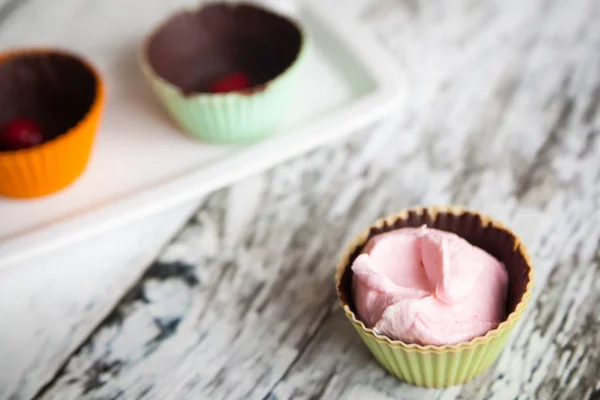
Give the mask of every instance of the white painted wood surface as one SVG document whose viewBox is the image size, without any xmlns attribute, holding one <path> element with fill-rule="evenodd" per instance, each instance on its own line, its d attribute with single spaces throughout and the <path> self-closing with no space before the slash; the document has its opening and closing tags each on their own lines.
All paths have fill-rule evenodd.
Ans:
<svg viewBox="0 0 600 400">
<path fill-rule="evenodd" d="M 196 207 L 195 202 L 159 215 L 152 219 L 112 232 L 104 237 L 87 240 L 76 247 L 51 253 L 42 258 L 11 266 L 0 272 L 0 378 L 0 399 L 30 399 L 42 384 L 51 379 L 63 362 L 90 333 L 94 326 L 111 311 L 125 289 L 136 281 L 166 243 L 180 228 Z"/>
<path fill-rule="evenodd" d="M 392 118 L 341 143 L 317 151 L 214 194 L 205 200 L 194 216 L 132 287 L 133 278 L 112 281 L 111 289 L 100 279 L 90 293 L 91 312 L 73 303 L 58 304 L 42 290 L 29 312 L 55 318 L 30 322 L 33 334 L 22 340 L 31 343 L 27 364 L 6 379 L 3 365 L 0 388 L 1 399 L 277 399 L 595 399 L 600 398 L 600 296 L 600 146 L 598 139 L 600 124 L 600 4 L 595 0 L 504 0 L 488 1 L 354 0 L 350 3 L 366 5 L 360 17 L 396 56 L 411 78 L 410 104 Z M 401 384 L 382 370 L 365 349 L 338 308 L 333 285 L 333 269 L 341 247 L 352 235 L 380 216 L 413 204 L 454 203 L 475 207 L 502 220 L 520 234 L 534 255 L 537 276 L 534 300 L 495 367 L 474 382 L 447 390 L 424 390 Z M 24 332 L 15 313 L 1 335 L 13 340 Z M 64 330 L 47 328 L 49 324 L 79 327 L 71 338 Z M 0 358 L 4 361 L 21 357 L 3 346 Z M 121 300 L 107 317 L 97 324 L 116 297 Z"/>
</svg>

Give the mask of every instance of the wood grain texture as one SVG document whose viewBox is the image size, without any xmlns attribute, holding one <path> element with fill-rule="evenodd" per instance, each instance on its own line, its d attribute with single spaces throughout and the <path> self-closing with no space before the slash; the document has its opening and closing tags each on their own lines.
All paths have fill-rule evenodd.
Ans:
<svg viewBox="0 0 600 400">
<path fill-rule="evenodd" d="M 600 146 L 598 142 L 600 87 L 600 7 L 595 0 L 552 1 L 546 0 L 450 1 L 376 0 L 368 3 L 362 18 L 403 65 L 411 83 L 409 104 L 392 118 L 340 144 L 317 151 L 210 196 L 187 225 L 113 311 L 38 394 L 39 399 L 364 399 L 459 399 L 566 399 L 597 398 L 600 391 L 600 313 L 596 307 L 600 285 Z M 398 383 L 375 363 L 337 306 L 333 284 L 334 266 L 342 246 L 374 219 L 409 205 L 458 202 L 478 209 L 504 221 L 520 234 L 534 255 L 536 270 L 535 296 L 526 315 L 494 368 L 471 384 L 445 390 L 423 390 Z"/>
<path fill-rule="evenodd" d="M 17 264 L 4 270 L 0 274 L 0 357 L 0 399 L 27 399 L 32 397 L 44 383 L 51 379 L 64 361 L 89 335 L 91 330 L 112 310 L 126 288 L 138 280 L 144 271 L 157 255 L 164 244 L 181 229 L 181 225 L 186 221 L 196 208 L 196 203 L 177 208 L 136 225 L 113 231 L 109 236 L 81 242 L 77 247 L 52 252 L 42 259 L 37 259 L 33 262 Z"/>
</svg>

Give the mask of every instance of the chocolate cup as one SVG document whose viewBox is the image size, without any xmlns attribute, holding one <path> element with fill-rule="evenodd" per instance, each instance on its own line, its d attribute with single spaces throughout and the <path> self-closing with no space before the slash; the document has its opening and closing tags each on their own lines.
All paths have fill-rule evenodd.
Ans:
<svg viewBox="0 0 600 400">
<path fill-rule="evenodd" d="M 501 325 L 514 318 L 518 307 L 523 307 L 531 295 L 533 270 L 530 257 L 521 241 L 508 229 L 498 222 L 476 212 L 457 207 L 434 207 L 411 209 L 378 221 L 360 236 L 348 250 L 338 267 L 336 279 L 338 296 L 343 307 L 348 306 L 354 317 L 359 321 L 352 295 L 353 272 L 351 266 L 371 238 L 383 233 L 403 228 L 414 228 L 424 226 L 454 233 L 463 238 L 473 245 L 485 250 L 504 264 L 508 274 L 508 290 L 506 304 L 506 319 Z M 381 335 L 377 335 L 385 338 L 391 343 L 404 343 L 401 341 L 391 339 Z M 409 346 L 439 348 L 453 346 L 422 346 L 413 344 Z M 364 324 L 360 322 L 364 328 L 369 331 Z"/>
<path fill-rule="evenodd" d="M 377 221 L 354 240 L 346 249 L 337 267 L 336 283 L 339 300 L 346 316 L 359 336 L 383 368 L 400 380 L 420 387 L 441 388 L 462 384 L 480 375 L 492 365 L 502 351 L 511 333 L 523 314 L 532 295 L 533 281 L 533 270 L 529 254 L 519 239 L 499 222 L 473 211 L 458 207 L 420 207 L 406 210 Z M 408 343 L 381 335 L 369 328 L 357 317 L 351 291 L 353 275 L 350 267 L 355 258 L 359 255 L 370 238 L 385 232 L 406 227 L 418 227 L 422 225 L 458 234 L 474 245 L 486 250 L 504 263 L 508 273 L 508 295 L 506 306 L 508 317 L 496 328 L 467 342 L 439 346 Z"/>
<path fill-rule="evenodd" d="M 25 52 L 9 56 L 0 61 L 0 127 L 13 118 L 26 118 L 38 122 L 45 136 L 46 141 L 54 139 L 68 131 L 82 120 L 91 108 L 97 96 L 98 80 L 93 70 L 77 57 L 66 53 L 51 51 Z"/>
<path fill-rule="evenodd" d="M 255 5 L 245 4 L 211 3 L 203 6 L 196 10 L 185 11 L 175 14 L 164 23 L 149 37 L 145 50 L 149 65 L 159 77 L 177 87 L 185 94 L 210 93 L 211 84 L 216 80 L 235 72 L 242 71 L 249 76 L 254 91 L 259 90 L 291 66 L 299 56 L 303 40 L 300 28 L 293 21 Z"/>
</svg>

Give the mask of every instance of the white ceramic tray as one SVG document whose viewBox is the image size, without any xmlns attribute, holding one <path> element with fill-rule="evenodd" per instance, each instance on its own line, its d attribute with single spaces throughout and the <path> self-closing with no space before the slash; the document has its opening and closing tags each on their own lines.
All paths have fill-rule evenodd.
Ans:
<svg viewBox="0 0 600 400">
<path fill-rule="evenodd" d="M 14 201 L 0 198 L 0 267 L 87 238 L 185 202 L 359 129 L 401 105 L 406 91 L 402 75 L 392 59 L 364 29 L 343 13 L 341 1 L 334 10 L 319 0 L 301 4 L 294 12 L 307 28 L 313 44 L 309 59 L 305 65 L 303 86 L 289 117 L 276 136 L 243 148 L 210 145 L 197 142 L 182 136 L 159 106 L 139 71 L 136 59 L 140 41 L 153 25 L 184 4 L 187 0 L 104 0 L 100 2 L 80 2 L 68 1 L 30 2 L 5 24 L 0 32 L 0 48 L 28 45 L 55 45 L 80 52 L 97 65 L 106 77 L 109 95 L 103 122 L 90 165 L 82 177 L 72 186 L 57 195 L 30 201 Z M 39 8 L 41 4 L 52 4 L 51 19 Z M 64 20 L 65 24 L 56 24 L 57 17 Z"/>
</svg>

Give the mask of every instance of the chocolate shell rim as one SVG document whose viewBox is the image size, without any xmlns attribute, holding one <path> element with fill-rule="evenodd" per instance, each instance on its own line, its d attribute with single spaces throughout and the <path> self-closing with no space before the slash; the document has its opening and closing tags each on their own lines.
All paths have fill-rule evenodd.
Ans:
<svg viewBox="0 0 600 400">
<path fill-rule="evenodd" d="M 17 154 L 32 153 L 49 146 L 53 145 L 63 137 L 77 130 L 77 128 L 89 118 L 97 103 L 104 98 L 104 82 L 102 76 L 97 68 L 92 63 L 82 56 L 66 49 L 45 47 L 27 47 L 23 48 L 16 48 L 5 50 L 0 53 L 0 65 L 8 60 L 25 55 L 52 55 L 65 56 L 75 60 L 91 73 L 95 81 L 95 90 L 94 99 L 84 114 L 69 129 L 46 141 L 38 145 L 27 148 L 15 150 L 0 150 L 0 157 L 11 156 Z"/>
<path fill-rule="evenodd" d="M 246 97 L 261 93 L 265 91 L 274 83 L 290 73 L 297 65 L 307 51 L 309 41 L 307 32 L 300 22 L 274 10 L 256 4 L 251 2 L 245 2 L 233 3 L 221 1 L 210 1 L 197 5 L 185 7 L 172 13 L 156 25 L 144 39 L 140 47 L 139 54 L 139 62 L 143 73 L 152 79 L 159 82 L 163 85 L 174 91 L 180 96 L 189 100 L 195 100 L 234 97 Z M 293 62 L 274 77 L 266 82 L 252 87 L 246 90 L 226 93 L 211 93 L 203 92 L 185 93 L 181 87 L 172 83 L 156 72 L 149 59 L 148 54 L 148 48 L 153 37 L 167 24 L 173 19 L 182 14 L 189 13 L 198 13 L 203 7 L 208 7 L 216 4 L 224 4 L 230 7 L 248 6 L 275 15 L 290 24 L 293 25 L 300 35 L 300 46 Z"/>
<path fill-rule="evenodd" d="M 506 330 L 512 328 L 521 317 L 532 295 L 534 280 L 534 273 L 532 259 L 526 247 L 518 236 L 500 222 L 484 214 L 461 206 L 429 206 L 427 207 L 416 207 L 405 209 L 399 212 L 378 220 L 358 235 L 345 249 L 337 266 L 335 278 L 336 290 L 339 302 L 345 313 L 355 327 L 361 329 L 364 333 L 378 341 L 396 348 L 401 348 L 406 351 L 414 351 L 424 353 L 436 353 L 457 352 L 467 349 L 471 349 L 490 342 L 499 336 Z M 381 228 L 392 225 L 399 220 L 406 220 L 411 212 L 421 216 L 427 214 L 434 218 L 441 213 L 457 217 L 467 214 L 480 217 L 483 228 L 490 226 L 509 234 L 514 240 L 513 250 L 520 253 L 526 263 L 528 270 L 526 288 L 515 308 L 502 323 L 482 336 L 475 337 L 469 341 L 448 345 L 423 345 L 405 342 L 401 340 L 392 339 L 385 335 L 378 334 L 372 328 L 367 328 L 352 310 L 344 293 L 341 289 L 343 277 L 347 269 L 351 267 L 350 263 L 353 254 L 367 243 L 373 228 Z"/>
</svg>

